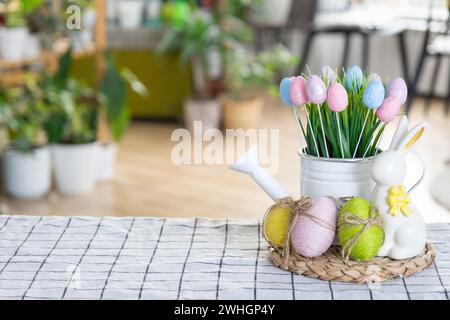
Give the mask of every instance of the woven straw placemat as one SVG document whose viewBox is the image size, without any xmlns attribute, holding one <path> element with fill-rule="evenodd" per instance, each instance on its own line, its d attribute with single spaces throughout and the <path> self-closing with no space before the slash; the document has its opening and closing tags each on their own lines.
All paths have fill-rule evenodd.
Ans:
<svg viewBox="0 0 450 320">
<path fill-rule="evenodd" d="M 399 260 L 395 260 L 385 257 L 378 257 L 366 262 L 359 262 L 351 260 L 345 260 L 342 256 L 340 246 L 333 245 L 326 253 L 321 256 L 314 258 L 308 258 L 295 254 L 291 254 L 289 259 L 285 260 L 283 256 L 283 249 L 269 246 L 269 256 L 272 262 L 276 267 L 315 279 L 319 279 L 329 281 L 336 281 L 358 283 L 381 282 L 402 276 L 409 276 L 423 270 L 432 264 L 435 258 L 436 253 L 432 244 L 429 241 L 421 255 L 409 259 Z"/>
</svg>

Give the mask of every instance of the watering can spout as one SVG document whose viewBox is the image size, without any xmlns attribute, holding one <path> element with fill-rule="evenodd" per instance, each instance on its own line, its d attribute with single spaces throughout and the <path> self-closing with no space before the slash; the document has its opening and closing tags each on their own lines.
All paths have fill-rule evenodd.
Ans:
<svg viewBox="0 0 450 320">
<path fill-rule="evenodd" d="M 230 169 L 250 175 L 261 188 L 275 201 L 285 197 L 291 196 L 277 180 L 272 176 L 265 171 L 260 165 L 258 159 L 258 151 L 257 144 L 255 144 L 241 157 L 233 164 L 230 167 Z"/>
</svg>

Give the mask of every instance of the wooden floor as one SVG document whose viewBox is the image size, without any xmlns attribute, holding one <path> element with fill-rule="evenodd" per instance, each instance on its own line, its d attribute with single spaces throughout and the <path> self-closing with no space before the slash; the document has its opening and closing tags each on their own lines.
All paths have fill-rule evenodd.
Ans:
<svg viewBox="0 0 450 320">
<path fill-rule="evenodd" d="M 172 131 L 177 128 L 177 124 L 169 124 L 145 122 L 135 122 L 131 127 L 121 144 L 118 160 L 116 178 L 111 182 L 98 184 L 96 190 L 91 194 L 73 197 L 65 197 L 53 192 L 47 197 L 38 201 L 22 202 L 2 197 L 0 209 L 3 213 L 41 215 L 82 215 L 191 217 L 195 216 L 237 218 L 250 218 L 261 217 L 272 202 L 248 176 L 228 170 L 228 164 L 218 165 L 174 165 L 171 160 L 171 151 L 175 143 L 170 141 Z M 428 222 L 441 221 L 450 221 L 450 212 L 433 201 L 428 192 L 428 187 L 432 179 L 444 166 L 445 161 L 450 158 L 450 116 L 446 116 L 443 110 L 442 102 L 436 101 L 427 116 L 423 111 L 423 101 L 418 100 L 409 119 L 413 123 L 425 120 L 429 122 L 428 132 L 418 149 L 428 166 L 424 182 L 413 194 L 413 198 Z M 299 161 L 296 151 L 299 146 L 299 136 L 291 110 L 282 106 L 274 99 L 270 98 L 266 102 L 264 114 L 260 124 L 261 128 L 278 128 L 280 136 L 280 169 L 276 176 L 288 190 L 294 194 L 299 194 Z M 389 131 L 384 136 L 383 145 L 387 144 L 392 135 L 396 124 L 391 124 Z"/>
</svg>

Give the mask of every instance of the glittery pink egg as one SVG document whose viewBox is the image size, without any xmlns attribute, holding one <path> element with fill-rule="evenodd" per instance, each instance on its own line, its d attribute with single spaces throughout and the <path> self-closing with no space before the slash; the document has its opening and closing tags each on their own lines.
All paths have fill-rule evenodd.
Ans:
<svg viewBox="0 0 450 320">
<path fill-rule="evenodd" d="M 294 105 L 298 105 L 299 106 L 303 105 L 308 102 L 307 91 L 307 83 L 306 81 L 303 77 L 299 76 L 294 78 L 290 89 L 290 98 Z"/>
<path fill-rule="evenodd" d="M 327 89 L 325 84 L 321 78 L 316 75 L 312 75 L 309 79 L 307 83 L 307 92 L 308 100 L 316 104 L 320 104 L 324 102 L 326 100 L 327 96 Z"/>
<path fill-rule="evenodd" d="M 339 83 L 334 83 L 329 87 L 328 92 L 327 100 L 329 108 L 333 111 L 336 112 L 340 112 L 344 110 L 347 106 L 348 104 L 348 95 L 344 87 Z"/>
<path fill-rule="evenodd" d="M 388 87 L 387 94 L 388 97 L 396 97 L 402 106 L 406 101 L 407 99 L 408 91 L 407 86 L 405 82 L 402 78 L 398 77 L 398 78 L 393 79 L 390 83 Z"/>
<path fill-rule="evenodd" d="M 321 255 L 326 252 L 333 242 L 335 237 L 337 210 L 335 203 L 328 197 L 313 199 L 313 205 L 307 213 L 313 217 L 306 215 L 301 215 L 298 219 L 291 233 L 291 241 L 294 248 L 297 253 L 305 257 L 316 257 Z"/>
<path fill-rule="evenodd" d="M 381 106 L 377 109 L 376 114 L 380 121 L 387 123 L 391 122 L 397 115 L 399 113 L 401 105 L 399 100 L 395 97 L 393 96 L 389 96 L 384 99 L 384 100 Z"/>
</svg>

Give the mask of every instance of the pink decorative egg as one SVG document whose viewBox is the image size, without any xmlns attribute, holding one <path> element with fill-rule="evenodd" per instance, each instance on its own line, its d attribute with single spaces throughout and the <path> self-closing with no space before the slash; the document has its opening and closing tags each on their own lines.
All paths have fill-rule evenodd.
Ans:
<svg viewBox="0 0 450 320">
<path fill-rule="evenodd" d="M 323 103 L 326 100 L 327 96 L 327 89 L 325 84 L 321 78 L 316 75 L 312 75 L 309 79 L 307 83 L 307 92 L 308 100 L 312 102 L 312 103 L 319 104 Z"/>
<path fill-rule="evenodd" d="M 337 209 L 335 204 L 329 197 L 321 197 L 313 200 L 312 206 L 308 212 L 313 218 L 306 215 L 301 215 L 298 219 L 291 233 L 291 241 L 294 248 L 297 253 L 305 257 L 316 257 L 321 255 L 326 252 L 333 242 L 335 237 L 337 214 Z"/>
<path fill-rule="evenodd" d="M 348 104 L 348 95 L 345 89 L 341 84 L 336 82 L 329 87 L 328 92 L 327 102 L 330 109 L 335 112 L 340 112 L 344 110 L 347 106 Z"/>
<path fill-rule="evenodd" d="M 299 76 L 293 79 L 292 84 L 290 90 L 290 98 L 294 105 L 298 105 L 299 106 L 303 105 L 308 102 L 307 91 L 307 83 L 306 81 L 303 77 Z"/>
<path fill-rule="evenodd" d="M 405 82 L 402 78 L 399 77 L 394 79 L 390 82 L 387 92 L 387 97 L 396 97 L 402 106 L 406 101 L 408 95 L 408 91 L 407 86 Z"/>
<path fill-rule="evenodd" d="M 393 96 L 389 96 L 384 99 L 384 100 L 381 106 L 377 109 L 376 114 L 380 121 L 387 123 L 391 122 L 397 115 L 399 113 L 401 105 L 399 100 L 395 97 Z"/>
</svg>

